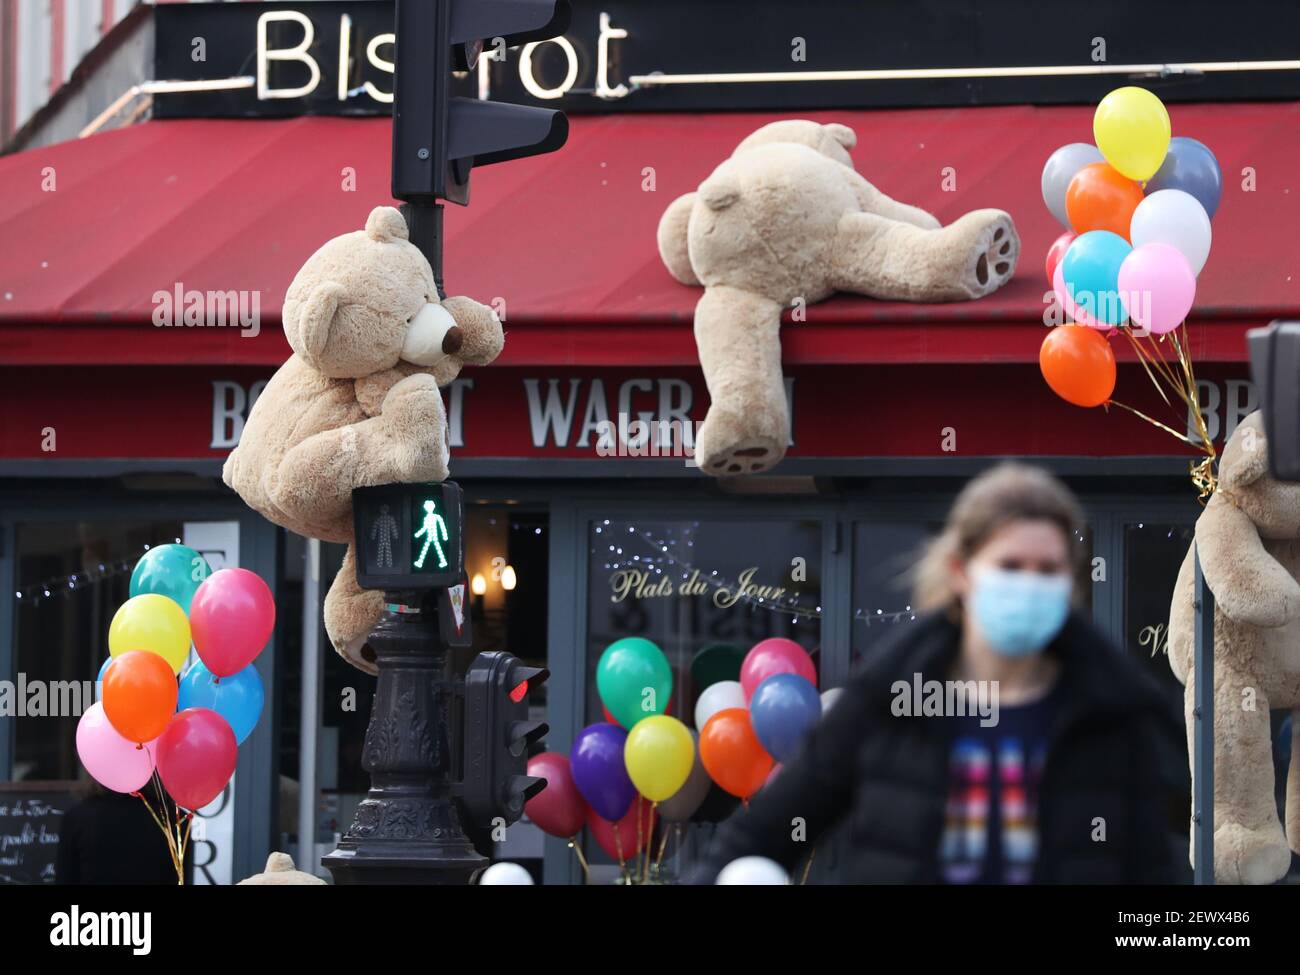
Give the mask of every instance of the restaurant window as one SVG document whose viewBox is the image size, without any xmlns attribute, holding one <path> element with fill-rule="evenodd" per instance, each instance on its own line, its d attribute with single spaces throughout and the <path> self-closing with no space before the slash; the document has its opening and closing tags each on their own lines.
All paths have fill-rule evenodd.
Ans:
<svg viewBox="0 0 1300 975">
<path fill-rule="evenodd" d="M 15 592 L 10 595 L 15 609 L 14 662 L 16 685 L 47 687 L 45 717 L 29 715 L 13 721 L 13 780 L 69 780 L 84 777 L 75 751 L 75 730 L 81 711 L 93 704 L 93 688 L 89 700 L 82 700 L 108 654 L 108 629 L 115 612 L 129 597 L 130 575 L 137 561 L 152 545 L 180 542 L 184 531 L 181 521 L 116 520 L 43 522 L 16 525 Z"/>
<path fill-rule="evenodd" d="M 669 712 L 694 729 L 694 707 L 700 691 L 717 679 L 737 679 L 740 658 L 756 643 L 771 636 L 789 638 L 807 650 L 820 671 L 822 592 L 822 523 L 817 520 L 712 520 L 600 519 L 588 523 L 588 612 L 584 726 L 606 720 L 596 688 L 596 666 L 606 646 L 624 637 L 645 637 L 664 651 L 674 676 Z M 666 877 L 689 872 L 700 838 L 677 828 L 656 839 L 662 845 Z M 696 820 L 715 821 L 734 809 L 736 801 L 715 794 L 706 800 Z M 594 864 L 610 862 L 592 842 L 587 851 Z M 722 673 L 731 665 L 737 673 Z M 593 876 L 603 876 L 593 865 Z"/>
<path fill-rule="evenodd" d="M 853 665 L 858 665 L 877 643 L 888 636 L 898 626 L 912 622 L 917 614 L 912 602 L 912 573 L 927 544 L 943 530 L 943 511 L 937 508 L 932 516 L 902 517 L 885 521 L 860 521 L 853 526 L 853 620 L 850 641 Z M 1091 526 L 1086 526 L 1077 537 L 1085 554 L 1079 566 L 1075 581 L 1079 609 L 1086 616 L 1090 613 L 1094 586 L 1093 535 Z"/>
</svg>

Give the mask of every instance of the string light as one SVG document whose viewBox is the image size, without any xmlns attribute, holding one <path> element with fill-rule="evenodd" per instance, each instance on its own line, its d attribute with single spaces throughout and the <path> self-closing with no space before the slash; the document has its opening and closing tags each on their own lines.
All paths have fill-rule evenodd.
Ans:
<svg viewBox="0 0 1300 975">
<path fill-rule="evenodd" d="M 136 563 L 129 560 L 116 560 L 107 562 L 98 562 L 94 568 L 82 569 L 64 576 L 51 577 L 40 582 L 27 585 L 15 590 L 15 598 L 23 605 L 35 606 L 56 596 L 67 596 L 69 592 L 80 592 L 95 583 L 132 574 Z M 145 543 L 141 548 L 141 556 L 153 547 Z M 181 539 L 176 539 L 176 544 L 181 544 Z"/>
</svg>

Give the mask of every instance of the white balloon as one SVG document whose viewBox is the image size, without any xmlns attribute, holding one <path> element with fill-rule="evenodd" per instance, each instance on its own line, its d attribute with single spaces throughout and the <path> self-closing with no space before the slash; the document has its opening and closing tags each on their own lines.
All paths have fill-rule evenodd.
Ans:
<svg viewBox="0 0 1300 975">
<path fill-rule="evenodd" d="M 823 716 L 827 713 L 832 706 L 842 693 L 842 688 L 837 687 L 828 689 L 821 694 L 821 707 Z"/>
<path fill-rule="evenodd" d="M 719 711 L 730 708 L 746 708 L 747 706 L 742 686 L 738 681 L 721 681 L 711 685 L 702 692 L 697 702 L 695 710 L 695 720 L 696 728 L 702 730 L 709 719 Z"/>
<path fill-rule="evenodd" d="M 1130 240 L 1135 249 L 1149 243 L 1164 243 L 1177 248 L 1186 258 L 1194 273 L 1198 275 L 1205 264 L 1210 251 L 1212 235 L 1210 219 L 1202 204 L 1192 195 L 1181 190 L 1167 189 L 1151 193 L 1135 209 L 1130 226 Z"/>
<path fill-rule="evenodd" d="M 516 863 L 506 862 L 500 862 L 491 865 L 482 873 L 478 881 L 478 885 L 518 886 L 535 885 L 532 876 L 526 869 Z"/>
<path fill-rule="evenodd" d="M 789 874 L 779 864 L 765 857 L 748 856 L 736 859 L 723 868 L 715 881 L 715 885 L 788 885 L 790 881 Z"/>
</svg>

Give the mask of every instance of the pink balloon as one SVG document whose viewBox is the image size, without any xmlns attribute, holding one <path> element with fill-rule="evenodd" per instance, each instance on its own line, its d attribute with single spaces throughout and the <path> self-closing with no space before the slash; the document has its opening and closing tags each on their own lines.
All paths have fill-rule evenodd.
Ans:
<svg viewBox="0 0 1300 975">
<path fill-rule="evenodd" d="M 1045 268 L 1049 284 L 1055 289 L 1055 270 L 1063 258 L 1066 251 L 1077 236 L 1073 231 L 1067 231 L 1059 236 L 1049 248 L 1045 260 Z"/>
<path fill-rule="evenodd" d="M 234 733 L 228 722 L 214 711 L 204 708 L 190 708 L 178 713 L 157 741 L 156 757 L 158 772 L 165 788 L 177 805 L 190 810 L 201 809 L 220 794 L 234 773 L 237 759 L 237 745 Z"/>
<path fill-rule="evenodd" d="M 772 675 L 782 673 L 793 673 L 805 677 L 816 687 L 817 681 L 816 670 L 809 655 L 797 642 L 784 638 L 771 638 L 758 642 L 747 654 L 741 666 L 740 681 L 747 702 L 761 682 Z"/>
<path fill-rule="evenodd" d="M 1154 242 L 1135 248 L 1124 260 L 1119 270 L 1118 284 L 1121 301 L 1133 322 L 1157 335 L 1172 331 L 1185 320 L 1194 303 L 1196 288 L 1195 275 L 1185 255 L 1177 248 L 1169 244 Z"/>
<path fill-rule="evenodd" d="M 196 590 L 191 602 L 190 617 L 191 633 L 196 652 L 210 672 L 219 677 L 233 676 L 253 662 L 271 638 L 275 621 L 275 606 L 273 597 L 265 582 L 253 572 L 240 568 L 227 568 L 213 573 Z"/>
<path fill-rule="evenodd" d="M 101 702 L 97 702 L 83 712 L 76 729 L 76 750 L 83 765 L 91 776 L 104 787 L 116 792 L 129 793 L 139 791 L 152 778 L 157 739 L 140 746 L 121 735 L 108 720 Z"/>
<path fill-rule="evenodd" d="M 1112 330 L 1112 326 L 1108 323 L 1098 321 L 1087 311 L 1077 307 L 1069 294 L 1064 281 L 1062 260 L 1057 263 L 1053 277 L 1053 290 L 1058 301 L 1068 317 L 1073 321 L 1079 324 L 1102 330 Z"/>
</svg>

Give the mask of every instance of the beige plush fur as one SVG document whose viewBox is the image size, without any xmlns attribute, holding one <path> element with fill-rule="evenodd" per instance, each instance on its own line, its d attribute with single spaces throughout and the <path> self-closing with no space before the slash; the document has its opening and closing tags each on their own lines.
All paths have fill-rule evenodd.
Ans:
<svg viewBox="0 0 1300 975">
<path fill-rule="evenodd" d="M 789 437 L 789 419 L 780 366 L 779 324 L 783 309 L 822 300 L 838 290 L 884 299 L 928 302 L 968 300 L 987 295 L 1012 277 L 1019 252 L 1019 239 L 1010 216 L 1001 210 L 974 210 L 945 228 L 923 210 L 892 200 L 855 171 L 848 152 L 857 138 L 848 126 L 785 119 L 753 132 L 697 189 L 670 203 L 657 228 L 662 262 L 680 283 L 706 287 L 695 314 L 695 336 L 712 404 L 694 445 L 700 469 L 715 476 L 746 474 L 769 468 L 783 457 Z"/>
<path fill-rule="evenodd" d="M 350 546 L 324 603 L 325 626 L 334 646 L 350 663 L 372 674 L 376 669 L 365 639 L 382 614 L 382 594 L 357 588 L 352 533 L 351 489 L 381 483 L 439 481 L 448 475 L 447 419 L 439 388 L 453 381 L 464 364 L 488 364 L 500 353 L 504 341 L 500 320 L 490 308 L 462 296 L 438 300 L 431 267 L 409 240 L 402 215 L 390 206 L 373 209 L 363 230 L 335 237 L 311 256 L 290 284 L 283 307 L 284 330 L 294 353 L 268 383 L 251 412 L 238 445 L 224 465 L 223 478 L 250 506 L 278 525 L 305 536 Z M 433 320 L 432 344 L 416 342 L 417 324 Z M 423 364 L 406 361 L 403 355 L 418 355 Z"/>
<path fill-rule="evenodd" d="M 237 885 L 326 885 L 326 881 L 311 874 L 298 870 L 291 856 L 280 852 L 272 852 L 269 857 L 263 873 L 253 875 L 238 882 Z"/>
<path fill-rule="evenodd" d="M 1253 413 L 1240 424 L 1225 447 L 1219 468 L 1219 486 L 1196 523 L 1194 546 L 1182 564 L 1174 592 L 1169 629 L 1169 653 L 1172 670 L 1186 686 L 1185 706 L 1190 750 L 1194 728 L 1194 551 L 1199 551 L 1206 582 L 1215 598 L 1214 812 L 1215 874 L 1217 883 L 1268 884 L 1285 875 L 1290 863 L 1288 848 L 1300 852 L 1300 582 L 1300 486 L 1280 483 L 1268 474 L 1267 445 L 1259 413 Z M 1290 709 L 1293 716 L 1292 751 L 1287 789 L 1285 837 L 1276 812 L 1269 709 Z"/>
</svg>

